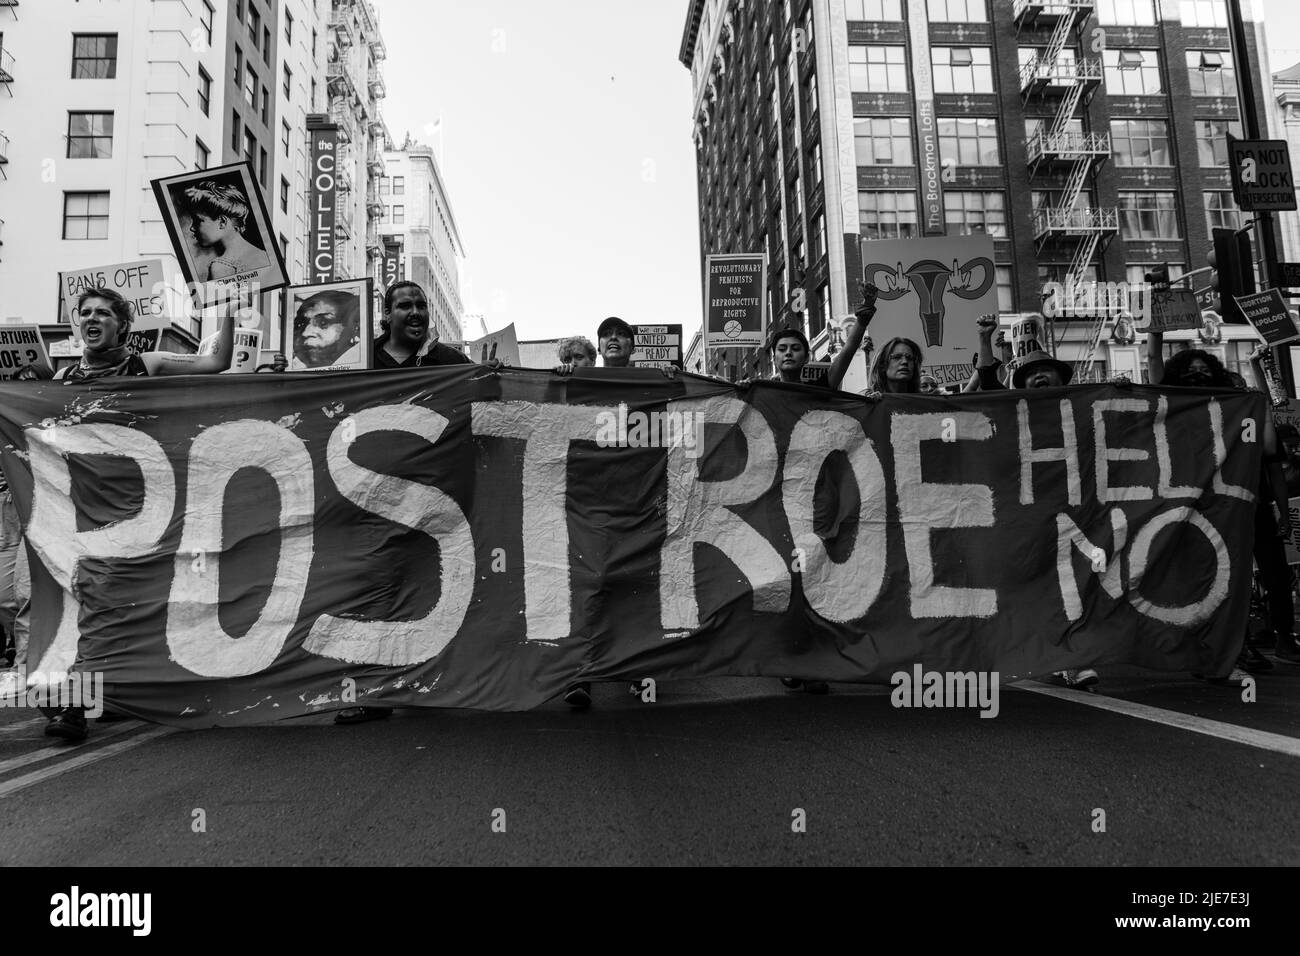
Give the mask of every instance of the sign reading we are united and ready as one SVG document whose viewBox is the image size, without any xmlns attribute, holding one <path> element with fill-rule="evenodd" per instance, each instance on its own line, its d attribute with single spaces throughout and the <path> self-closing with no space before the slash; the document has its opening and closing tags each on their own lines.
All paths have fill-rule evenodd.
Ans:
<svg viewBox="0 0 1300 956">
<path fill-rule="evenodd" d="M 639 367 L 673 367 L 680 369 L 684 368 L 682 349 L 682 324 L 673 325 L 633 325 L 635 339 L 632 364 Z"/>
</svg>

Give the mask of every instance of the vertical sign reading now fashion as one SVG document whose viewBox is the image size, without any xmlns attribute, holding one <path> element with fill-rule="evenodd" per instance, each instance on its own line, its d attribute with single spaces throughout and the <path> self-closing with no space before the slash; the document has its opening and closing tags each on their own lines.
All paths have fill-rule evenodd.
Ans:
<svg viewBox="0 0 1300 956">
<path fill-rule="evenodd" d="M 330 125 L 310 129 L 311 151 L 311 198 L 308 243 L 310 282 L 317 284 L 331 282 L 335 280 L 335 220 L 337 181 L 337 127 Z"/>
<path fill-rule="evenodd" d="M 941 165 L 936 125 L 927 9 L 925 0 L 909 0 L 908 8 L 912 69 L 920 162 L 922 205 L 921 236 L 942 236 L 946 234 L 946 228 L 941 181 Z"/>
</svg>

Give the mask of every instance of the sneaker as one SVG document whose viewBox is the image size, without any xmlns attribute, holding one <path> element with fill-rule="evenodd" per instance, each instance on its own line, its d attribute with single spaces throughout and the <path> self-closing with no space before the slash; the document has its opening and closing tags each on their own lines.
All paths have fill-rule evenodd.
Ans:
<svg viewBox="0 0 1300 956">
<path fill-rule="evenodd" d="M 563 701 L 575 710 L 585 710 L 591 706 L 590 683 L 583 682 L 570 686 L 563 696 Z"/>
<path fill-rule="evenodd" d="M 1249 673 L 1259 673 L 1273 671 L 1274 665 L 1258 649 L 1247 643 L 1239 655 L 1236 666 Z"/>
<path fill-rule="evenodd" d="M 83 741 L 88 735 L 88 725 L 82 708 L 69 707 L 62 710 L 49 720 L 44 732 L 46 736 L 54 737 L 74 742 Z"/>
<path fill-rule="evenodd" d="M 1300 642 L 1294 633 L 1283 639 L 1279 639 L 1274 655 L 1279 661 L 1292 664 L 1300 664 Z"/>
<path fill-rule="evenodd" d="M 1089 668 L 1075 670 L 1068 670 L 1056 673 L 1056 676 L 1062 680 L 1066 686 L 1078 689 L 1086 689 L 1099 684 L 1099 675 L 1096 670 Z"/>
</svg>

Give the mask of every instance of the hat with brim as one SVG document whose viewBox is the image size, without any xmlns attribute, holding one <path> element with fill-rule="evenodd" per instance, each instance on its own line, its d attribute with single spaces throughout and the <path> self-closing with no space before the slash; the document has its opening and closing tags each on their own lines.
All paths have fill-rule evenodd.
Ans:
<svg viewBox="0 0 1300 956">
<path fill-rule="evenodd" d="M 1073 378 L 1073 369 L 1065 363 L 1060 361 L 1043 351 L 1037 351 L 1028 354 L 1023 358 L 1013 374 L 1013 387 L 1017 389 L 1023 388 L 1026 379 L 1033 368 L 1046 364 L 1056 369 L 1062 380 L 1062 385 L 1068 385 Z"/>
<path fill-rule="evenodd" d="M 597 329 L 597 339 L 603 338 L 615 331 L 621 332 L 629 338 L 633 338 L 634 334 L 630 325 L 620 318 L 615 317 L 611 317 L 604 320 Z"/>
</svg>

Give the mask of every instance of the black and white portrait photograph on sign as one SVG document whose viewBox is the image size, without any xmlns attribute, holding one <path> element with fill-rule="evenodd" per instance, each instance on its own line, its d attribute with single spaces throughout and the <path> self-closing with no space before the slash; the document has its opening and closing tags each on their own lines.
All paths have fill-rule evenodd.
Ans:
<svg viewBox="0 0 1300 956">
<path fill-rule="evenodd" d="M 363 279 L 316 285 L 292 287 L 286 290 L 285 324 L 283 339 L 287 346 L 288 371 L 331 371 L 364 370 L 369 368 L 373 341 L 371 315 L 372 279 Z"/>
<path fill-rule="evenodd" d="M 249 163 L 241 163 L 154 180 L 153 186 L 172 244 L 186 279 L 194 288 L 201 304 L 219 302 L 241 293 L 271 291 L 288 285 L 285 267 L 273 234 L 271 221 Z"/>
</svg>

